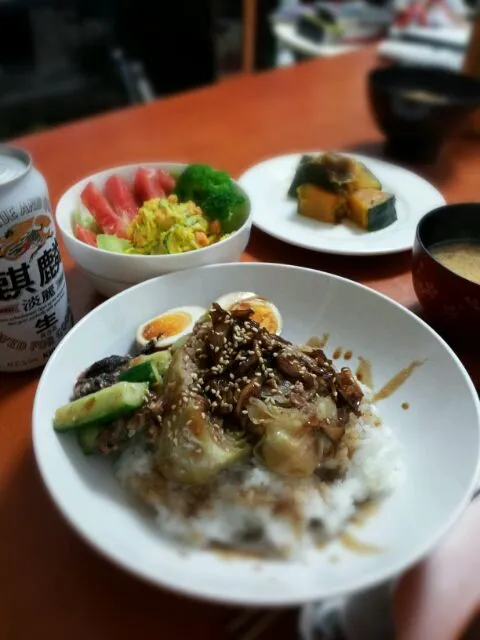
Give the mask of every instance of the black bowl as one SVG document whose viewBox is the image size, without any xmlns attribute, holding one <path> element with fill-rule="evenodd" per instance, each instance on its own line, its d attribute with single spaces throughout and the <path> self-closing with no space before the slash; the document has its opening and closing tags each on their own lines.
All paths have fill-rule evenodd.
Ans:
<svg viewBox="0 0 480 640">
<path fill-rule="evenodd" d="M 439 330 L 453 336 L 471 341 L 471 345 L 478 345 L 478 338 L 480 323 L 480 284 L 466 279 L 452 271 L 436 260 L 431 248 L 443 243 L 464 241 L 480 243 L 480 204 L 474 203 L 442 206 L 425 215 L 418 223 L 412 258 L 412 273 L 414 289 L 428 319 Z"/>
<path fill-rule="evenodd" d="M 371 71 L 368 78 L 369 101 L 377 124 L 387 138 L 386 153 L 408 162 L 431 162 L 436 158 L 445 140 L 457 131 L 468 118 L 480 105 L 480 80 L 448 70 L 409 66 L 391 66 Z"/>
</svg>

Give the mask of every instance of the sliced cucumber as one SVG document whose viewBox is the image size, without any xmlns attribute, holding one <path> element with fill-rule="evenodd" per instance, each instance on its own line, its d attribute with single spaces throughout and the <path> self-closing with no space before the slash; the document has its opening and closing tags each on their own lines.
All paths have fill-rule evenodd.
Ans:
<svg viewBox="0 0 480 640">
<path fill-rule="evenodd" d="M 113 235 L 103 234 L 97 234 L 97 242 L 98 248 L 108 251 L 112 252 L 123 253 L 127 249 L 132 247 L 131 243 L 127 239 L 119 238 Z"/>
<path fill-rule="evenodd" d="M 193 215 L 185 218 L 185 226 L 187 227 L 206 232 L 208 229 L 208 223 L 206 219 L 201 216 L 197 215 Z"/>
<path fill-rule="evenodd" d="M 73 226 L 78 224 L 80 227 L 88 229 L 96 233 L 100 230 L 99 229 L 92 214 L 82 205 L 74 211 L 73 216 Z"/>
<path fill-rule="evenodd" d="M 78 429 L 97 424 L 108 424 L 118 417 L 132 412 L 143 404 L 149 387 L 146 383 L 118 382 L 112 386 L 83 397 L 57 409 L 54 418 L 54 429 L 58 431 L 64 431 Z"/>
<path fill-rule="evenodd" d="M 137 382 L 144 382 L 150 385 L 158 383 L 162 379 L 162 375 L 160 373 L 155 361 L 151 359 L 151 360 L 139 363 L 135 366 L 131 367 L 120 373 L 118 380 L 120 381 Z"/>
<path fill-rule="evenodd" d="M 165 250 L 165 253 L 170 254 L 177 253 L 178 246 L 174 239 L 173 235 L 171 231 L 167 231 L 165 235 L 164 234 L 163 242 Z"/>
<path fill-rule="evenodd" d="M 169 350 L 162 350 L 146 355 L 140 355 L 132 359 L 128 365 L 129 369 L 137 366 L 142 363 L 151 362 L 155 363 L 156 368 L 160 376 L 163 377 L 167 370 L 170 365 L 171 360 L 172 356 Z"/>
<path fill-rule="evenodd" d="M 93 454 L 96 450 L 96 444 L 97 438 L 100 432 L 100 427 L 94 426 L 90 426 L 78 430 L 77 435 L 78 442 L 84 454 L 89 455 Z"/>
</svg>

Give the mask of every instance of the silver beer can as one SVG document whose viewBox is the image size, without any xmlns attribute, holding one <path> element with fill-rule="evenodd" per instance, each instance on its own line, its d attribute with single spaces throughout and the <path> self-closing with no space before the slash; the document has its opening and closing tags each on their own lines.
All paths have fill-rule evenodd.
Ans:
<svg viewBox="0 0 480 640">
<path fill-rule="evenodd" d="M 59 252 L 46 182 L 41 174 L 33 165 L 30 155 L 22 149 L 0 144 L 0 371 L 24 371 L 44 365 L 57 344 L 72 326 L 72 315 L 70 309 L 64 272 Z"/>
</svg>

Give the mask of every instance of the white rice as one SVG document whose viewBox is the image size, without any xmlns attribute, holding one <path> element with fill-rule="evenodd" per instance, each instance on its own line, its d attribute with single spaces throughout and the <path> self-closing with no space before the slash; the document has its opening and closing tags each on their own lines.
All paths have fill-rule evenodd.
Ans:
<svg viewBox="0 0 480 640">
<path fill-rule="evenodd" d="M 357 447 L 351 459 L 344 479 L 327 484 L 314 477 L 303 479 L 289 479 L 270 472 L 255 461 L 243 463 L 221 473 L 211 486 L 209 499 L 192 515 L 184 515 L 191 500 L 190 488 L 166 482 L 155 473 L 151 453 L 137 447 L 127 450 L 118 462 L 117 473 L 122 484 L 154 509 L 160 531 L 176 540 L 202 547 L 217 545 L 228 547 L 248 549 L 267 555 L 296 557 L 311 547 L 342 533 L 362 502 L 381 499 L 394 491 L 401 479 L 403 472 L 399 445 L 391 430 L 380 423 L 375 406 L 371 404 L 371 394 L 365 389 L 366 394 L 361 407 L 362 417 L 351 416 L 348 430 L 357 440 Z M 256 532 L 256 536 L 245 536 L 246 532 Z"/>
</svg>

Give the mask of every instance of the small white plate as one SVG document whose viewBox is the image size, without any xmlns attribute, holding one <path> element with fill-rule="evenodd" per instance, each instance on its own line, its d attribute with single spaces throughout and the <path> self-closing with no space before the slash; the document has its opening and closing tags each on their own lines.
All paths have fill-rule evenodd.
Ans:
<svg viewBox="0 0 480 640">
<path fill-rule="evenodd" d="M 268 159 L 250 168 L 240 177 L 239 182 L 251 198 L 253 223 L 261 230 L 276 238 L 293 245 L 319 252 L 348 255 L 381 255 L 412 249 L 417 224 L 421 217 L 432 209 L 445 204 L 443 195 L 423 178 L 405 169 L 383 161 L 356 154 L 347 154 L 362 162 L 378 177 L 384 190 L 395 194 L 398 220 L 390 226 L 375 232 L 366 232 L 347 222 L 336 225 L 331 225 L 306 218 L 297 214 L 295 200 L 286 195 L 303 152 Z M 322 151 L 306 151 L 305 154 L 316 155 Z"/>
<path fill-rule="evenodd" d="M 199 597 L 233 603 L 259 606 L 301 604 L 361 589 L 393 577 L 426 554 L 455 521 L 472 496 L 477 476 L 479 453 L 479 404 L 473 384 L 457 357 L 435 332 L 408 310 L 388 298 L 358 284 L 330 274 L 287 266 L 251 263 L 214 266 L 179 272 L 144 282 L 106 301 L 78 323 L 58 346 L 44 370 L 37 391 L 33 413 L 33 443 L 37 463 L 46 486 L 61 513 L 85 540 L 117 565 L 154 584 Z M 191 304 L 206 306 L 226 292 L 252 289 L 278 306 L 283 318 L 285 337 L 299 343 L 328 331 L 327 354 L 340 346 L 354 353 L 344 364 L 356 368 L 361 355 L 372 364 L 375 386 L 377 390 L 413 360 L 422 359 L 425 363 L 392 395 L 379 403 L 379 414 L 400 440 L 407 479 L 358 530 L 359 540 L 379 546 L 379 553 L 357 554 L 335 541 L 323 550 L 311 550 L 305 559 L 287 562 L 223 556 L 213 552 L 182 548 L 163 536 L 151 515 L 136 508 L 116 479 L 108 460 L 83 455 L 74 437 L 55 433 L 51 423 L 56 408 L 69 401 L 76 376 L 94 361 L 111 354 L 124 354 L 130 349 L 138 324 L 169 308 Z M 407 412 L 401 405 L 407 401 L 410 406 Z"/>
</svg>

